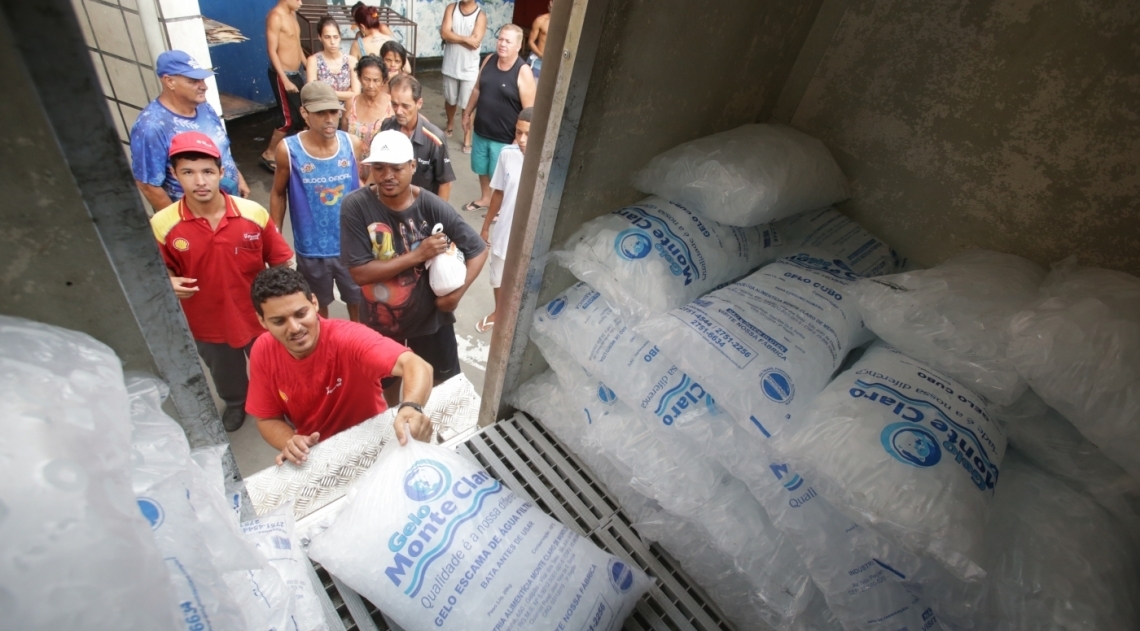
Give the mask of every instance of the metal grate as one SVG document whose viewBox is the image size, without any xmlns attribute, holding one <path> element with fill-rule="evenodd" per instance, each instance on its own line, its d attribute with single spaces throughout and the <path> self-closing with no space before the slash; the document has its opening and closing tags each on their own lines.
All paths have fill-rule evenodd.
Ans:
<svg viewBox="0 0 1140 631">
<path fill-rule="evenodd" d="M 655 545 L 647 547 L 632 529 L 629 518 L 584 465 L 551 434 L 523 413 L 517 413 L 513 418 L 491 425 L 458 445 L 457 452 L 477 462 L 496 478 L 553 517 L 609 552 L 634 563 L 658 580 L 657 584 L 641 599 L 622 629 L 627 631 L 735 631 L 701 590 L 666 552 Z M 335 611 L 347 631 L 402 631 L 372 605 L 317 565 L 316 572 L 331 601 L 326 608 Z"/>
</svg>

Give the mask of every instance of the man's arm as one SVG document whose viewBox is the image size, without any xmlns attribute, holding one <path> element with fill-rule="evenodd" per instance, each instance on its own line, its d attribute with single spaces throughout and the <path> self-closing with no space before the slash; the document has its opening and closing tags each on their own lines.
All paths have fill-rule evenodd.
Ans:
<svg viewBox="0 0 1140 631">
<path fill-rule="evenodd" d="M 447 238 L 443 233 L 426 237 L 416 249 L 387 260 L 374 260 L 361 265 L 349 268 L 353 281 L 358 285 L 372 284 L 385 282 L 406 270 L 420 265 L 447 250 Z"/>
<path fill-rule="evenodd" d="M 472 50 L 480 50 L 486 31 L 486 16 L 485 11 L 480 10 L 477 16 L 474 28 L 471 35 L 463 45 Z"/>
<path fill-rule="evenodd" d="M 533 107 L 536 90 L 536 85 L 531 67 L 529 65 L 523 64 L 520 68 L 518 76 L 518 86 L 521 104 L 523 108 Z"/>
<path fill-rule="evenodd" d="M 238 197 L 248 198 L 250 193 L 250 189 L 242 173 L 238 169 L 237 173 L 238 185 Z"/>
<path fill-rule="evenodd" d="M 433 367 L 410 350 L 401 354 L 391 372 L 392 376 L 402 378 L 402 402 L 414 402 L 421 406 L 426 405 L 433 386 Z M 409 437 L 425 442 L 429 440 L 432 432 L 432 424 L 428 417 L 409 406 L 398 409 L 394 424 L 396 436 L 402 446 L 406 444 Z"/>
<path fill-rule="evenodd" d="M 297 434 L 291 425 L 282 418 L 275 418 L 265 419 L 257 418 L 257 428 L 266 442 L 280 451 L 275 460 L 277 465 L 281 466 L 287 461 L 299 466 L 306 461 L 310 448 L 318 443 L 320 438 L 319 431 L 307 436 Z"/>
<path fill-rule="evenodd" d="M 283 230 L 283 226 L 287 205 L 287 189 L 290 171 L 289 153 L 285 142 L 279 142 L 275 152 L 276 167 L 270 197 L 270 217 L 279 230 Z"/>
<path fill-rule="evenodd" d="M 472 117 L 476 109 L 480 92 L 480 80 L 482 71 L 488 62 L 492 59 L 493 55 L 488 55 L 483 61 L 478 74 L 468 102 L 464 108 L 462 120 L 462 125 L 465 131 L 469 131 L 472 121 Z"/>
<path fill-rule="evenodd" d="M 171 205 L 173 201 L 162 186 L 153 186 L 135 179 L 137 187 L 145 198 L 155 211 L 161 210 Z"/>
<path fill-rule="evenodd" d="M 171 280 L 172 286 L 177 298 L 184 299 L 191 297 L 201 289 L 198 287 L 189 287 L 188 285 L 196 283 L 197 279 L 178 276 L 174 270 L 167 268 L 168 274 Z"/>
<path fill-rule="evenodd" d="M 530 50 L 541 60 L 543 56 L 543 51 L 538 44 L 538 38 L 542 31 L 542 23 L 543 19 L 540 15 L 532 24 L 532 28 L 528 40 L 528 45 Z"/>
<path fill-rule="evenodd" d="M 437 196 L 445 201 L 449 201 L 450 191 L 452 186 L 450 181 L 439 184 Z"/>
<path fill-rule="evenodd" d="M 441 38 L 447 43 L 464 43 L 467 38 L 455 34 L 452 29 L 452 16 L 454 9 L 454 3 L 450 3 L 445 8 L 441 24 L 440 31 Z"/>
<path fill-rule="evenodd" d="M 278 54 L 278 47 L 280 35 L 282 28 L 281 16 L 277 11 L 271 10 L 266 19 L 266 34 L 268 54 L 271 64 L 278 75 L 284 88 L 288 92 L 297 92 L 300 90 L 289 79 Z"/>
<path fill-rule="evenodd" d="M 504 195 L 502 190 L 497 189 L 493 189 L 489 207 L 480 234 L 481 238 L 489 245 L 489 229 L 500 211 Z"/>
</svg>

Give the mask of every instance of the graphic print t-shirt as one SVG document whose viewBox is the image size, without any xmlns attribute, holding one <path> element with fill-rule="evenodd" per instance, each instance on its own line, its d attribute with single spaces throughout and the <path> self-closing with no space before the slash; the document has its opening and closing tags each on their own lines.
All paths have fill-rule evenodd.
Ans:
<svg viewBox="0 0 1140 631">
<path fill-rule="evenodd" d="M 341 258 L 346 267 L 360 266 L 374 260 L 389 260 L 417 248 L 422 240 L 429 236 L 436 222 L 443 225 L 443 230 L 468 260 L 482 253 L 486 246 L 475 230 L 464 221 L 450 205 L 428 191 L 422 190 L 409 208 L 398 213 L 381 204 L 372 186 L 352 192 L 344 199 L 341 210 Z M 361 285 L 365 301 L 361 313 L 361 322 L 379 332 L 400 342 L 406 339 L 435 333 L 440 326 L 455 322 L 454 314 L 441 312 L 435 306 L 435 295 L 430 286 L 427 271 L 422 264 L 406 270 L 382 283 Z"/>
<path fill-rule="evenodd" d="M 208 103 L 199 104 L 194 117 L 185 117 L 170 111 L 156 99 L 143 109 L 130 132 L 130 140 L 133 176 L 137 180 L 153 186 L 162 186 L 172 200 L 176 201 L 183 197 L 183 190 L 169 169 L 169 149 L 174 136 L 183 132 L 198 131 L 211 138 L 221 153 L 223 174 L 220 189 L 231 195 L 238 195 L 238 170 L 230 152 L 230 142 L 221 119 Z"/>
</svg>

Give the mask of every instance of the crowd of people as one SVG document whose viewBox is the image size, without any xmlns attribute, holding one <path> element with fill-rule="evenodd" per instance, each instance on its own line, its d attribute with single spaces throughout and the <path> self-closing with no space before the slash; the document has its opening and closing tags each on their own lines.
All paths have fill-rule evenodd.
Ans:
<svg viewBox="0 0 1140 631">
<path fill-rule="evenodd" d="M 225 406 L 221 419 L 227 431 L 237 431 L 251 414 L 264 440 L 280 451 L 277 464 L 304 462 L 310 448 L 320 440 L 398 406 L 395 430 L 400 441 L 430 437 L 432 424 L 422 412 L 433 386 L 460 373 L 454 311 L 488 260 L 496 307 L 475 328 L 484 334 L 493 326 L 549 17 L 540 17 L 531 33 L 529 61 L 522 56 L 524 31 L 511 23 L 498 30 L 495 53 L 479 59 L 488 19 L 475 0 L 459 0 L 447 6 L 441 26 L 446 121 L 443 130 L 423 115 L 422 84 L 412 75 L 408 52 L 395 38 L 377 8 L 359 3 L 352 10 L 355 37 L 345 53 L 340 25 L 330 16 L 315 25 L 322 49 L 305 57 L 297 15 L 301 0 L 279 0 L 266 17 L 268 72 L 280 119 L 259 162 L 274 174 L 268 210 L 248 198 L 250 189 L 232 157 L 230 142 L 218 113 L 206 103 L 207 79 L 214 74 L 182 50 L 166 51 L 156 61 L 162 92 L 140 115 L 130 134 L 133 173 L 140 192 L 154 209 L 151 226 L 198 351 Z M 481 232 L 476 232 L 449 202 L 455 177 L 448 149 L 456 112 L 460 112 L 462 147 L 480 181 L 480 197 L 461 206 L 463 211 L 487 211 Z M 465 284 L 450 293 L 436 296 L 429 282 L 428 263 L 453 247 L 463 254 Z M 347 306 L 349 320 L 330 320 L 329 307 L 337 294 Z M 292 248 L 281 234 L 286 214 L 291 219 Z"/>
</svg>

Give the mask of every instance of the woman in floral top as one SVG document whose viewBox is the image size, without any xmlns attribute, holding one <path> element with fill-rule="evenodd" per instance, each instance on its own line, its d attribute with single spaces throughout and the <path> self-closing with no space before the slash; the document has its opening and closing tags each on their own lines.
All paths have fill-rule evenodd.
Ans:
<svg viewBox="0 0 1140 631">
<path fill-rule="evenodd" d="M 342 102 L 348 101 L 361 91 L 360 85 L 354 73 L 357 63 L 354 57 L 342 53 L 340 47 L 341 39 L 339 26 L 331 16 L 325 16 L 319 21 L 317 26 L 320 39 L 324 47 L 323 50 L 310 56 L 306 64 L 307 82 L 320 81 L 331 85 Z"/>
<path fill-rule="evenodd" d="M 378 57 L 371 55 L 366 55 L 355 65 L 361 91 L 346 103 L 346 111 L 341 120 L 341 127 L 345 131 L 360 138 L 362 143 L 362 159 L 368 156 L 372 139 L 380 130 L 382 122 L 393 115 L 389 93 L 385 88 L 388 78 L 383 61 Z M 361 180 L 368 182 L 369 166 L 360 161 Z"/>
</svg>

